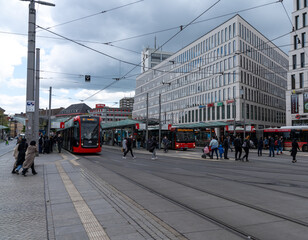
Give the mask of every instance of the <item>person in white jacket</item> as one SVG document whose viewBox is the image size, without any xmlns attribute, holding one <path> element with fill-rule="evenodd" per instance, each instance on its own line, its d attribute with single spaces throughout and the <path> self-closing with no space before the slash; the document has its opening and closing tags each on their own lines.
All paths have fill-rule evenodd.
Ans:
<svg viewBox="0 0 308 240">
<path fill-rule="evenodd" d="M 216 154 L 218 160 L 218 150 L 217 152 L 218 148 L 218 142 L 216 138 L 214 137 L 212 137 L 212 139 L 209 145 L 211 148 L 211 154 L 212 152 L 211 157 L 213 160 L 214 151 Z"/>
</svg>

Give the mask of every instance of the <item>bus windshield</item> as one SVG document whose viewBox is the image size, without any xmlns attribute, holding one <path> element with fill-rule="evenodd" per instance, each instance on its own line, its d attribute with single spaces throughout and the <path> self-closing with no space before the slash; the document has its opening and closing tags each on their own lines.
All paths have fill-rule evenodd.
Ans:
<svg viewBox="0 0 308 240">
<path fill-rule="evenodd" d="M 180 142 L 178 143 L 183 142 L 181 143 L 185 142 L 183 143 L 191 142 L 195 142 L 194 133 L 195 132 L 190 132 L 186 131 L 184 132 L 177 132 L 176 135 L 176 142 Z"/>
</svg>

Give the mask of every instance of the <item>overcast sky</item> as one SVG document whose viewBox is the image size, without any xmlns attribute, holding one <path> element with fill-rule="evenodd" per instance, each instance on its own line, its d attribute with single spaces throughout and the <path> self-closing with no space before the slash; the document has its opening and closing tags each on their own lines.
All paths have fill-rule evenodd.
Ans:
<svg viewBox="0 0 308 240">
<path fill-rule="evenodd" d="M 283 4 L 275 0 L 221 0 L 212 8 L 195 21 L 198 22 L 186 28 L 164 46 L 164 43 L 179 31 L 181 25 L 186 25 L 197 17 L 218 0 L 112 0 L 49 0 L 57 6 L 52 7 L 36 4 L 37 15 L 36 24 L 51 32 L 37 28 L 36 47 L 41 49 L 41 71 L 40 108 L 48 108 L 49 87 L 53 87 L 52 108 L 67 107 L 71 104 L 80 102 L 86 99 L 85 103 L 91 107 L 98 103 L 102 103 L 111 106 L 117 106 L 120 99 L 124 97 L 134 97 L 136 75 L 140 73 L 140 67 L 133 67 L 140 63 L 141 51 L 146 47 L 154 47 L 154 39 L 156 38 L 157 46 L 163 46 L 163 51 L 175 52 L 187 45 L 233 16 L 238 12 L 246 20 L 270 40 L 288 33 L 292 28 L 289 18 L 293 10 L 293 0 L 284 0 Z M 26 94 L 27 56 L 28 7 L 29 3 L 17 0 L 0 0 L 0 107 L 6 110 L 6 114 L 25 112 Z M 288 52 L 290 44 L 290 36 L 285 36 L 273 42 L 284 51 Z M 84 75 L 91 75 L 91 83 L 84 82 Z M 116 82 L 115 78 L 122 78 L 124 75 L 126 78 Z M 95 92 L 107 88 L 91 97 Z M 251 10 L 241 11 L 250 8 L 255 8 Z M 253 7 L 270 4 L 257 8 Z M 83 46 L 74 43 L 80 42 Z M 69 41 L 63 37 L 73 40 Z"/>
</svg>

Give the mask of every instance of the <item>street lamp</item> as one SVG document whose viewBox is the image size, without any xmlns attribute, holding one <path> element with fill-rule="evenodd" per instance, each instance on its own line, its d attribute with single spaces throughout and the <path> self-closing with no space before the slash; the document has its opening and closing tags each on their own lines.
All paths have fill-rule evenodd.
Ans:
<svg viewBox="0 0 308 240">
<path fill-rule="evenodd" d="M 246 136 L 246 106 L 245 102 L 244 89 L 240 89 L 240 95 L 242 96 L 244 103 L 243 101 L 244 105 L 242 112 L 243 110 L 244 112 L 244 136 L 243 136 L 245 140 Z"/>
<path fill-rule="evenodd" d="M 34 116 L 35 108 L 34 87 L 35 65 L 35 46 L 36 30 L 35 32 L 36 26 L 36 16 L 35 3 L 50 6 L 55 6 L 55 4 L 50 3 L 42 1 L 28 0 L 20 0 L 22 1 L 26 1 L 30 2 L 29 7 L 29 11 L 28 34 L 28 44 L 27 67 L 27 79 L 26 102 L 26 112 L 28 120 L 26 123 L 26 138 L 30 141 L 35 140 L 34 129 Z"/>
</svg>

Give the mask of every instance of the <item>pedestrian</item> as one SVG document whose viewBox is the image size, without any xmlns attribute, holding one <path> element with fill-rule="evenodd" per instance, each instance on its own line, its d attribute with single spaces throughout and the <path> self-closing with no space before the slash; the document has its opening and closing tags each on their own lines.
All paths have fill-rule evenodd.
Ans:
<svg viewBox="0 0 308 240">
<path fill-rule="evenodd" d="M 246 157 L 246 162 L 250 161 L 248 160 L 250 145 L 250 139 L 249 141 L 250 137 L 248 135 L 244 141 L 242 146 L 245 152 L 245 154 L 242 159 L 243 162 Z"/>
<path fill-rule="evenodd" d="M 44 135 L 40 134 L 39 141 L 39 153 L 42 153 L 43 143 L 43 136 Z"/>
<path fill-rule="evenodd" d="M 164 147 L 164 152 L 167 153 L 168 151 L 169 146 L 170 142 L 167 137 L 168 136 L 165 136 L 162 141 L 163 149 Z"/>
<path fill-rule="evenodd" d="M 214 151 L 216 154 L 218 160 L 218 142 L 215 137 L 212 137 L 211 142 L 210 140 L 210 145 L 209 145 L 211 148 L 211 159 L 213 159 Z"/>
<path fill-rule="evenodd" d="M 136 140 L 137 142 L 137 149 L 140 149 L 141 145 L 141 143 L 142 139 L 140 135 L 138 135 Z"/>
<path fill-rule="evenodd" d="M 222 159 L 223 154 L 225 151 L 224 147 L 223 147 L 221 143 L 218 148 L 219 154 L 220 155 L 220 159 Z"/>
<path fill-rule="evenodd" d="M 277 150 L 276 154 L 279 155 L 279 153 L 282 154 L 282 142 L 281 138 L 278 138 L 277 141 L 277 147 L 276 152 Z"/>
<path fill-rule="evenodd" d="M 235 153 L 235 159 L 236 161 L 241 159 L 242 151 L 242 141 L 240 137 L 238 135 L 234 141 Z"/>
<path fill-rule="evenodd" d="M 61 153 L 63 142 L 63 138 L 60 133 L 59 135 L 58 133 L 57 142 L 58 148 L 58 152 Z"/>
<path fill-rule="evenodd" d="M 125 151 L 126 153 L 127 147 L 127 138 L 125 137 L 122 142 L 122 148 L 123 156 L 124 160 L 126 157 L 124 155 Z"/>
<path fill-rule="evenodd" d="M 265 149 L 268 149 L 268 140 L 266 136 L 264 139 L 264 145 Z"/>
<path fill-rule="evenodd" d="M 299 151 L 300 149 L 298 143 L 296 138 L 295 138 L 292 143 L 291 155 L 293 158 L 292 163 L 293 163 L 297 162 L 296 157 L 298 149 Z"/>
<path fill-rule="evenodd" d="M 133 146 L 133 138 L 131 134 L 130 136 L 127 140 L 126 144 L 127 148 L 125 152 L 124 153 L 123 159 L 124 158 L 126 158 L 127 153 L 130 152 L 132 157 L 134 158 L 132 159 L 135 159 L 132 148 Z"/>
<path fill-rule="evenodd" d="M 9 145 L 8 137 L 6 137 L 5 141 L 6 145 Z"/>
<path fill-rule="evenodd" d="M 274 146 L 275 148 L 275 141 L 273 137 L 269 136 L 268 142 L 269 148 L 269 157 L 275 157 Z"/>
<path fill-rule="evenodd" d="M 37 173 L 35 170 L 34 165 L 34 160 L 36 155 L 38 151 L 37 150 L 36 142 L 31 140 L 30 145 L 27 149 L 25 157 L 25 160 L 23 164 L 23 168 L 22 175 L 26 177 L 26 174 L 29 168 L 31 168 L 33 176 L 34 175 L 38 174 Z"/>
<path fill-rule="evenodd" d="M 284 142 L 283 136 L 281 136 L 280 139 L 281 144 L 280 149 L 280 154 L 283 154 L 283 150 Z"/>
<path fill-rule="evenodd" d="M 21 169 L 22 165 L 25 160 L 25 156 L 27 148 L 28 148 L 28 143 L 27 145 L 26 140 L 24 137 L 21 141 L 21 142 L 18 146 L 18 160 L 17 158 L 15 173 L 19 174 L 19 170 Z"/>
<path fill-rule="evenodd" d="M 156 149 L 158 145 L 157 141 L 155 136 L 153 136 L 151 140 L 150 147 L 149 146 L 149 151 L 152 152 L 152 156 L 151 158 L 152 160 L 157 159 L 156 153 Z"/>
<path fill-rule="evenodd" d="M 43 150 L 43 154 L 47 153 L 48 154 L 49 154 L 50 148 L 49 144 L 50 144 L 48 137 L 45 135 L 44 138 Z"/>
<path fill-rule="evenodd" d="M 230 144 L 229 146 L 230 142 L 229 141 L 229 137 L 225 137 L 223 143 L 224 157 L 224 159 L 229 159 L 228 156 L 228 151 Z"/>
<path fill-rule="evenodd" d="M 19 151 L 18 150 L 19 142 L 21 142 L 21 137 L 19 137 L 17 141 L 16 145 L 13 152 L 13 157 L 14 155 L 15 161 L 13 167 L 13 169 L 11 173 L 14 174 L 16 173 L 15 170 L 17 166 L 16 163 L 17 165 Z"/>
<path fill-rule="evenodd" d="M 258 156 L 262 156 L 263 144 L 263 140 L 261 136 L 260 138 L 257 145 L 258 147 Z"/>
<path fill-rule="evenodd" d="M 205 146 L 203 150 L 202 158 L 206 158 L 206 156 L 212 157 L 210 155 L 210 151 L 208 145 L 209 144 L 205 144 Z"/>
</svg>

